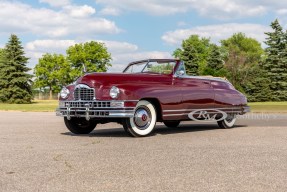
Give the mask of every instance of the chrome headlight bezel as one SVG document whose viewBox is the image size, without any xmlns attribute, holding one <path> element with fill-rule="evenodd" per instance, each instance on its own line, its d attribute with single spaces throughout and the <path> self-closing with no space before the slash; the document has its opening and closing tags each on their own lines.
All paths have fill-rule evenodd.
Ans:
<svg viewBox="0 0 287 192">
<path fill-rule="evenodd" d="M 60 97 L 63 99 L 69 98 L 68 97 L 70 93 L 69 89 L 68 89 L 65 87 L 64 86 L 60 92 Z"/>
<path fill-rule="evenodd" d="M 118 98 L 118 97 L 120 93 L 120 89 L 118 87 L 114 86 L 110 89 L 110 97 L 114 99 L 117 98 Z"/>
</svg>

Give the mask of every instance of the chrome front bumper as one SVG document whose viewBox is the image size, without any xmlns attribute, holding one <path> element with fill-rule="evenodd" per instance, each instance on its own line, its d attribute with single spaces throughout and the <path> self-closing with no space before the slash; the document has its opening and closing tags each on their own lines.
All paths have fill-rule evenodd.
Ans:
<svg viewBox="0 0 287 192">
<path fill-rule="evenodd" d="M 87 121 L 91 119 L 89 118 L 129 118 L 134 116 L 134 112 L 136 104 L 139 101 L 132 100 L 128 100 L 130 101 L 60 101 L 59 104 L 59 108 L 56 109 L 56 116 L 67 117 L 67 119 L 71 119 L 71 117 L 85 117 Z M 129 105 L 126 104 L 129 103 Z"/>
</svg>

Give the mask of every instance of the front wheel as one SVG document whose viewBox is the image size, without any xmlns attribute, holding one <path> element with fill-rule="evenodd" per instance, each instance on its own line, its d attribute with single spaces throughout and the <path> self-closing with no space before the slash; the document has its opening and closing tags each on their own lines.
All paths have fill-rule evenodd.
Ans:
<svg viewBox="0 0 287 192">
<path fill-rule="evenodd" d="M 123 126 L 125 130 L 135 137 L 140 137 L 149 135 L 153 130 L 156 124 L 156 112 L 155 108 L 151 102 L 144 100 L 140 100 L 142 101 L 139 101 L 136 107 L 134 117 L 129 118 L 124 120 L 123 122 Z"/>
<path fill-rule="evenodd" d="M 222 120 L 217 122 L 220 128 L 229 129 L 227 128 L 232 128 L 234 125 L 236 121 L 236 115 L 232 114 L 228 114 L 226 118 Z"/>
<path fill-rule="evenodd" d="M 75 134 L 88 134 L 94 130 L 97 124 L 96 122 L 92 121 L 93 120 L 88 121 L 84 118 L 71 118 L 69 121 L 65 116 L 64 120 L 65 124 L 69 131 L 70 131 Z"/>
</svg>

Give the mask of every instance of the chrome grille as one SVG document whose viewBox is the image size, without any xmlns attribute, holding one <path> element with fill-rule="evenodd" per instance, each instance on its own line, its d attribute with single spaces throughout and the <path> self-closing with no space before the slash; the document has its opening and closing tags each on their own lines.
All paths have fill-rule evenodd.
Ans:
<svg viewBox="0 0 287 192">
<path fill-rule="evenodd" d="M 90 102 L 75 102 L 71 101 L 73 102 L 65 102 L 65 107 L 80 108 L 85 108 L 87 103 L 88 105 L 89 103 L 89 107 L 94 108 L 109 108 L 111 107 L 110 102 L 106 101 L 108 102 L 104 101 Z"/>
<path fill-rule="evenodd" d="M 89 87 L 85 85 L 77 85 L 74 91 L 74 99 L 77 100 L 81 100 L 88 101 L 95 100 L 95 94 L 94 89 Z"/>
</svg>

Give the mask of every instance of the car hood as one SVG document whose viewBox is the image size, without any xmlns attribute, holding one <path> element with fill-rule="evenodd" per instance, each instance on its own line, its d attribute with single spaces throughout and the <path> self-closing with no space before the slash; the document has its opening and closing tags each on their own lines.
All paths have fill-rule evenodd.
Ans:
<svg viewBox="0 0 287 192">
<path fill-rule="evenodd" d="M 77 80 L 77 84 L 86 84 L 90 86 L 96 86 L 96 84 L 105 85 L 109 84 L 113 84 L 115 85 L 120 84 L 142 82 L 159 82 L 170 81 L 171 79 L 171 75 L 160 74 L 146 73 L 136 73 L 132 74 L 124 73 L 88 73 L 90 74 L 86 74 L 82 77 Z"/>
</svg>

